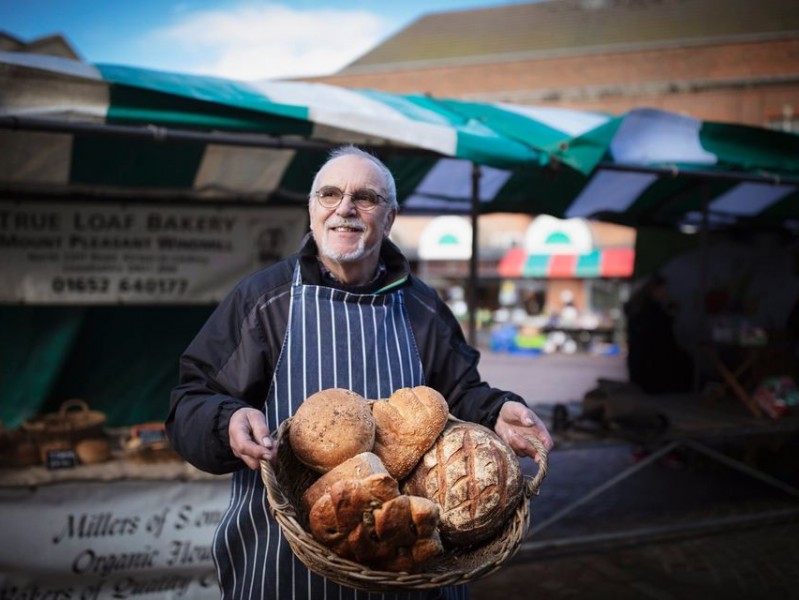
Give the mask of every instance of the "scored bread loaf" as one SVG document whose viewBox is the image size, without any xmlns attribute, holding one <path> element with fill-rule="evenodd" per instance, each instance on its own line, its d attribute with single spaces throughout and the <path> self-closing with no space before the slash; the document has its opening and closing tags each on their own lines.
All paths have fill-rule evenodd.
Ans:
<svg viewBox="0 0 799 600">
<path fill-rule="evenodd" d="M 446 401 L 440 393 L 428 386 L 418 386 L 411 388 L 402 388 L 397 390 L 387 399 L 372 402 L 372 412 L 375 424 L 375 439 L 373 452 L 382 460 L 389 473 L 398 480 L 405 478 L 420 460 L 422 456 L 433 444 L 446 425 L 449 411 Z"/>
<path fill-rule="evenodd" d="M 365 398 L 354 392 L 339 388 L 329 388 L 311 395 L 300 405 L 292 418 L 289 434 L 289 442 L 296 457 L 304 464 L 316 472 L 325 473 L 355 455 L 372 450 L 375 438 L 375 423 L 368 403 Z"/>
<path fill-rule="evenodd" d="M 318 499 L 328 491 L 338 481 L 349 479 L 364 479 L 372 475 L 380 474 L 389 475 L 381 460 L 374 454 L 370 452 L 363 452 L 345 461 L 324 474 L 306 489 L 302 496 L 302 504 L 304 509 L 309 512 Z"/>
<path fill-rule="evenodd" d="M 518 459 L 510 447 L 490 429 L 474 423 L 451 421 L 437 440 L 402 485 L 402 491 L 407 494 L 422 496 L 436 502 L 441 509 L 439 531 L 445 543 L 456 545 L 476 544 L 493 537 L 502 527 L 519 502 L 523 491 L 523 478 Z"/>
</svg>

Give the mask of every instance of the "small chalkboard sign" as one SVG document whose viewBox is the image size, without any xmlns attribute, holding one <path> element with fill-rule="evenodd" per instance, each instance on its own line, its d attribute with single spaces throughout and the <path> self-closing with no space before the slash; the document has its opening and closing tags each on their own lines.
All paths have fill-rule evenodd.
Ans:
<svg viewBox="0 0 799 600">
<path fill-rule="evenodd" d="M 166 438 L 165 431 L 162 429 L 157 429 L 143 428 L 138 431 L 138 437 L 145 445 L 148 444 L 164 441 Z"/>
<path fill-rule="evenodd" d="M 143 445 L 148 445 L 161 443 L 167 440 L 164 423 L 155 423 L 146 423 L 134 426 L 131 430 L 131 438 L 137 440 Z"/>
<path fill-rule="evenodd" d="M 79 463 L 78 459 L 74 450 L 70 449 L 54 449 L 46 451 L 45 464 L 47 469 L 60 469 L 76 467 Z"/>
</svg>

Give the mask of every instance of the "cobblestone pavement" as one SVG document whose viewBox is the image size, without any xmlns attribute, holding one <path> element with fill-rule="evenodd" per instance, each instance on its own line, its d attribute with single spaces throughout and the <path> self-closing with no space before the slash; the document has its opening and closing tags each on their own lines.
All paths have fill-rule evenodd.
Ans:
<svg viewBox="0 0 799 600">
<path fill-rule="evenodd" d="M 531 502 L 532 523 L 530 533 L 515 557 L 499 571 L 471 585 L 471 600 L 560 599 L 573 598 L 590 599 L 786 599 L 799 597 L 799 500 L 783 491 L 688 449 L 679 449 L 664 460 L 651 463 L 592 497 L 588 493 L 610 482 L 636 462 L 629 445 L 618 443 L 587 448 L 554 450 L 549 457 L 549 472 L 538 495 Z M 594 386 L 597 377 L 625 380 L 626 374 L 622 357 L 508 357 L 484 353 L 482 376 L 495 386 L 518 391 L 532 406 L 577 399 Z M 579 498 L 591 498 L 564 515 L 559 514 Z M 528 475 L 535 469 L 531 461 L 523 461 Z"/>
</svg>

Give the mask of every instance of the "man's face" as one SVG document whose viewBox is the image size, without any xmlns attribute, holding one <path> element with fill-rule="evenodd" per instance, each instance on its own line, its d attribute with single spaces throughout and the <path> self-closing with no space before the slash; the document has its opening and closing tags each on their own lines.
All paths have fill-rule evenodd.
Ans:
<svg viewBox="0 0 799 600">
<path fill-rule="evenodd" d="M 340 263 L 352 263 L 377 254 L 383 239 L 389 234 L 396 212 L 383 201 L 370 211 L 358 210 L 353 203 L 350 194 L 360 190 L 371 190 L 385 197 L 385 182 L 381 170 L 369 160 L 358 156 L 346 155 L 332 160 L 324 166 L 318 175 L 314 192 L 326 186 L 333 186 L 343 191 L 345 195 L 340 204 L 332 209 L 323 207 L 313 195 L 310 200 L 309 207 L 311 229 L 322 257 Z"/>
</svg>

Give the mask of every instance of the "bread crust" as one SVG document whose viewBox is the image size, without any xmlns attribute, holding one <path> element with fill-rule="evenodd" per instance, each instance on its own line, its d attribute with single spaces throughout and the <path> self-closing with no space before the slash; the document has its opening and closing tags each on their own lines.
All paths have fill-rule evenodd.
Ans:
<svg viewBox="0 0 799 600">
<path fill-rule="evenodd" d="M 395 484 L 396 495 L 390 498 L 383 493 L 389 488 L 383 480 L 387 478 L 392 480 L 389 475 L 374 475 L 362 480 L 342 480 L 335 483 L 313 506 L 310 514 L 311 532 L 318 541 L 334 550 L 338 555 L 381 570 L 413 572 L 443 551 L 443 545 L 437 528 L 439 517 L 438 505 L 428 499 L 399 494 Z"/>
<path fill-rule="evenodd" d="M 348 538 L 354 529 L 365 523 L 369 524 L 373 523 L 373 511 L 400 494 L 396 481 L 386 474 L 376 474 L 361 480 L 346 479 L 335 482 L 312 506 L 309 516 L 310 531 L 318 541 L 333 549 L 345 558 L 355 558 Z"/>
<path fill-rule="evenodd" d="M 361 480 L 373 475 L 380 474 L 389 475 L 381 460 L 373 452 L 363 452 L 343 462 L 321 476 L 304 491 L 302 498 L 302 504 L 307 514 L 317 500 L 328 491 L 336 482 L 347 479 Z"/>
<path fill-rule="evenodd" d="M 389 473 L 398 480 L 404 479 L 413 469 L 427 450 L 431 447 L 446 425 L 449 412 L 448 406 L 443 396 L 432 388 L 425 386 L 418 386 L 411 388 L 399 388 L 387 399 L 375 401 L 372 405 L 372 412 L 375 423 L 375 439 L 373 452 L 382 460 Z"/>
<path fill-rule="evenodd" d="M 330 388 L 311 395 L 300 405 L 292 418 L 289 434 L 289 439 L 293 452 L 301 462 L 316 472 L 325 473 L 350 458 L 358 454 L 372 450 L 375 438 L 375 424 L 368 401 L 356 393 L 342 388 Z"/>
<path fill-rule="evenodd" d="M 499 531 L 515 508 L 522 494 L 523 478 L 518 459 L 508 445 L 492 431 L 478 424 L 454 421 L 449 423 L 435 444 L 423 457 L 417 466 L 402 485 L 402 491 L 407 494 L 422 496 L 436 502 L 441 510 L 439 531 L 444 542 L 454 545 L 475 544 L 491 538 Z"/>
</svg>

